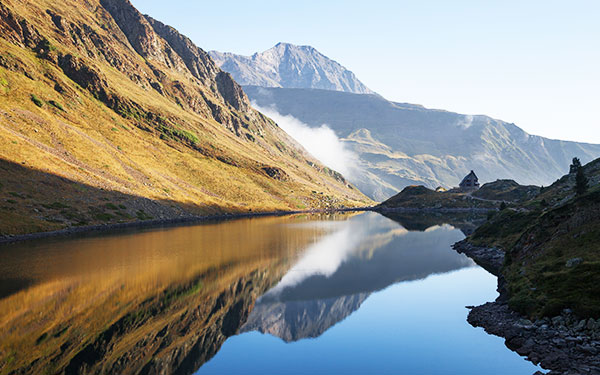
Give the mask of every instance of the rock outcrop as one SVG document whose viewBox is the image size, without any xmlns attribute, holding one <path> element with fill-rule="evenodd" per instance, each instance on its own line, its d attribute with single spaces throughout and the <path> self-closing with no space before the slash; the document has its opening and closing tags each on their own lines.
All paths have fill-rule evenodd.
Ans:
<svg viewBox="0 0 600 375">
<path fill-rule="evenodd" d="M 551 370 L 548 375 L 563 375 L 600 374 L 600 322 L 593 319 L 577 320 L 568 309 L 561 314 L 551 319 L 545 318 L 532 321 L 509 309 L 506 303 L 498 302 L 491 302 L 480 306 L 472 308 L 468 316 L 468 322 L 475 327 L 483 327 L 487 333 L 505 338 L 507 347 L 526 357 L 535 364 Z"/>
</svg>

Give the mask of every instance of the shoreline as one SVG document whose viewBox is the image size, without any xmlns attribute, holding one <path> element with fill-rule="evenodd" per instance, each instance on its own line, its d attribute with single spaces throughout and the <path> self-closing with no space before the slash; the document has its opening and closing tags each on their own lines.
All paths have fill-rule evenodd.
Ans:
<svg viewBox="0 0 600 375">
<path fill-rule="evenodd" d="M 546 317 L 533 322 L 520 314 L 510 309 L 507 303 L 507 293 L 501 270 L 505 253 L 500 248 L 489 248 L 474 246 L 465 239 L 453 245 L 455 250 L 468 256 L 489 272 L 498 277 L 498 287 L 499 297 L 493 302 L 489 302 L 477 307 L 471 307 L 467 320 L 472 326 L 483 328 L 487 333 L 504 338 L 506 346 L 520 355 L 526 357 L 529 361 L 550 371 L 548 375 L 600 374 L 600 319 L 579 319 L 568 309 L 564 310 L 561 315 L 550 318 Z"/>
<path fill-rule="evenodd" d="M 236 219 L 256 217 L 282 216 L 298 214 L 326 213 L 341 212 L 366 211 L 372 211 L 374 207 L 362 207 L 358 208 L 319 209 L 311 210 L 278 211 L 238 213 L 227 213 L 211 215 L 189 216 L 167 219 L 162 219 L 144 220 L 121 223 L 92 225 L 73 227 L 67 227 L 59 230 L 51 231 L 39 232 L 17 235 L 8 235 L 0 236 L 0 245 L 10 244 L 32 240 L 51 238 L 67 237 L 92 234 L 101 234 L 119 230 L 134 229 L 150 229 L 171 226 L 201 224 L 216 221 L 216 222 Z"/>
<path fill-rule="evenodd" d="M 377 212 L 406 212 L 408 213 L 413 212 L 444 213 L 471 212 L 473 212 L 485 214 L 496 209 L 490 208 L 466 207 L 458 207 L 454 208 L 448 207 L 425 207 L 421 208 L 405 207 L 389 207 L 375 206 L 370 210 Z"/>
</svg>

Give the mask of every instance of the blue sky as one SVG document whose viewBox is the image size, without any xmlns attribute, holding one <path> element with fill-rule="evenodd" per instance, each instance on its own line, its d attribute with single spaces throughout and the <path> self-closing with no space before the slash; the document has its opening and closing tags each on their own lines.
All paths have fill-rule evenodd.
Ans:
<svg viewBox="0 0 600 375">
<path fill-rule="evenodd" d="M 600 1 L 364 1 L 244 1 L 132 0 L 138 9 L 176 28 L 205 50 L 217 50 L 249 55 L 270 48 L 279 41 L 312 46 L 354 72 L 363 83 L 390 100 L 417 104 L 469 114 L 484 114 L 515 123 L 530 133 L 555 138 L 600 143 Z"/>
</svg>

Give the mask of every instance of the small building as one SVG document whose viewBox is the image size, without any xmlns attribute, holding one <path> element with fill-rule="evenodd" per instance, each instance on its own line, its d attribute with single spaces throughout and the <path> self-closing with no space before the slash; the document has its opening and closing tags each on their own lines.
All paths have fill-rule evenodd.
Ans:
<svg viewBox="0 0 600 375">
<path fill-rule="evenodd" d="M 469 174 L 465 177 L 464 178 L 459 185 L 459 188 L 464 191 L 476 190 L 479 189 L 480 185 L 477 177 L 473 170 L 471 170 Z"/>
</svg>

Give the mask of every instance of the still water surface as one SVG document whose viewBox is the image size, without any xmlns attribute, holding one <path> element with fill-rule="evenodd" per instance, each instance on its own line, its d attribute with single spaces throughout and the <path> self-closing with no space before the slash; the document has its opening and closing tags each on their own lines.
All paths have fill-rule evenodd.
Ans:
<svg viewBox="0 0 600 375">
<path fill-rule="evenodd" d="M 0 371 L 86 373 L 185 373 L 214 374 L 266 373 L 528 374 L 539 369 L 506 348 L 501 340 L 467 324 L 467 305 L 478 305 L 496 298 L 496 278 L 450 248 L 471 226 L 466 217 L 385 217 L 375 213 L 355 214 L 305 215 L 252 219 L 65 240 L 47 240 L 0 247 Z"/>
</svg>

